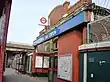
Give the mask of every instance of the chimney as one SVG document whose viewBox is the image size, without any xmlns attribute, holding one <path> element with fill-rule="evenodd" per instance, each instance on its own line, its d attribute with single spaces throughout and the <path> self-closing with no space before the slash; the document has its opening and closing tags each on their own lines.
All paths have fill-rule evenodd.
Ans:
<svg viewBox="0 0 110 82">
<path fill-rule="evenodd" d="M 68 12 L 69 7 L 70 9 L 70 4 L 69 0 L 66 0 L 63 5 L 64 7 L 64 9 L 67 15 Z"/>
</svg>

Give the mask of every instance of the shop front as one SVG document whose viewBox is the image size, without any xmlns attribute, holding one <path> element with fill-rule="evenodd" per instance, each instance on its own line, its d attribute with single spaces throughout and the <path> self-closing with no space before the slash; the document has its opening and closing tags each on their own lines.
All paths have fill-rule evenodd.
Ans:
<svg viewBox="0 0 110 82">
<path fill-rule="evenodd" d="M 33 74 L 39 76 L 47 76 L 48 75 L 49 61 L 49 56 L 47 54 L 41 53 L 36 53 L 35 59 L 34 63 L 35 62 L 34 70 Z"/>
<path fill-rule="evenodd" d="M 50 45 L 52 46 L 46 48 L 48 48 L 50 49 L 49 54 L 49 61 L 50 59 L 48 71 L 49 75 L 49 79 L 48 77 L 49 82 L 79 82 L 79 76 L 80 78 L 79 72 L 80 74 L 79 68 L 80 62 L 79 57 L 79 53 L 78 46 L 83 45 L 81 44 L 87 43 L 87 25 L 90 20 L 90 16 L 91 14 L 87 6 L 87 4 L 86 0 L 79 0 L 81 1 L 77 2 L 78 3 L 70 8 L 69 7 L 69 2 L 66 2 L 62 5 L 67 8 L 67 12 L 65 12 L 62 16 L 53 27 L 54 28 L 43 35 L 38 37 L 33 43 L 33 44 L 35 47 L 35 49 L 39 50 L 39 48 L 38 47 L 42 45 L 42 50 L 44 49 L 45 50 L 46 46 L 45 44 L 46 42 L 49 46 L 48 40 L 49 42 L 51 39 Z M 55 39 L 55 38 L 57 37 L 57 39 L 56 40 L 52 40 Z M 42 52 L 46 53 L 45 51 L 41 51 Z M 53 45 L 55 46 L 53 48 L 52 44 Z M 55 14 L 58 15 L 58 14 L 59 13 Z M 37 52 L 39 52 L 38 50 Z M 54 10 L 53 11 L 54 13 Z"/>
<path fill-rule="evenodd" d="M 58 43 L 54 44 L 57 48 L 56 47 L 57 51 L 55 52 L 53 52 L 54 56 L 53 57 L 51 52 L 49 56 L 50 58 L 51 63 L 50 61 L 49 74 L 49 81 L 52 82 L 61 82 L 72 81 L 79 82 L 79 55 L 78 46 L 82 44 L 83 42 L 84 32 L 84 28 L 87 26 L 86 21 L 85 14 L 87 13 L 84 11 L 81 12 L 76 15 L 77 16 L 72 17 L 64 23 L 56 28 L 55 29 L 44 36 L 39 39 L 41 40 L 37 40 L 36 43 L 39 46 L 41 42 L 41 46 L 45 40 L 46 42 L 51 39 L 56 37 L 56 36 L 58 37 L 57 42 Z M 53 67 L 52 65 L 53 62 Z M 43 50 L 43 47 L 42 48 Z M 56 54 L 56 57 L 55 55 Z M 42 64 L 41 65 L 42 67 Z"/>
</svg>

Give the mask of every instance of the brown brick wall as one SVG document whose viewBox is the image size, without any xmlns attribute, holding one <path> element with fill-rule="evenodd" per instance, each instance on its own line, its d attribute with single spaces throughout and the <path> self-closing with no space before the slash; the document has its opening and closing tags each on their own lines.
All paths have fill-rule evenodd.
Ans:
<svg viewBox="0 0 110 82">
<path fill-rule="evenodd" d="M 53 9 L 48 18 L 50 19 L 50 27 L 51 27 L 59 21 L 57 20 L 60 20 L 65 13 L 64 8 L 62 5 L 61 5 L 57 6 L 57 7 Z"/>
<path fill-rule="evenodd" d="M 50 27 L 51 27 L 55 24 L 61 19 L 63 15 L 67 13 L 70 14 L 76 10 L 77 9 L 81 7 L 84 3 L 88 3 L 92 1 L 90 0 L 80 0 L 80 1 L 76 3 L 76 4 L 69 8 L 70 4 L 69 2 L 66 2 L 62 5 L 60 5 L 56 7 L 53 9 L 48 17 L 50 20 Z"/>
<path fill-rule="evenodd" d="M 74 5 L 68 10 L 68 14 L 72 13 L 73 12 L 77 9 L 81 7 L 84 3 L 91 3 L 91 0 L 81 0 Z"/>
</svg>

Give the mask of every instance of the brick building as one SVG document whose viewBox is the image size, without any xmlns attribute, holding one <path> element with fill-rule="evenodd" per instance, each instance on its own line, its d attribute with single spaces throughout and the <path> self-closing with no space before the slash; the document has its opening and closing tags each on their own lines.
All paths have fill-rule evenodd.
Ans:
<svg viewBox="0 0 110 82">
<path fill-rule="evenodd" d="M 78 47 L 81 45 L 85 44 L 90 43 L 90 29 L 88 26 L 90 22 L 94 21 L 99 19 L 99 17 L 107 16 L 110 14 L 107 9 L 93 4 L 92 1 L 93 0 L 79 0 L 77 3 L 72 6 L 70 6 L 70 2 L 66 1 L 65 2 L 63 5 L 58 6 L 53 9 L 48 18 L 49 20 L 49 25 L 48 29 L 45 29 L 45 32 L 41 33 L 34 42 L 33 44 L 35 48 L 34 54 L 33 57 L 33 61 L 35 61 L 37 57 L 35 56 L 40 56 L 42 60 L 41 68 L 35 67 L 35 64 L 37 63 L 33 62 L 33 68 L 34 72 L 49 72 L 49 82 L 80 82 L 81 78 L 80 71 L 81 67 L 80 66 L 80 53 Z M 48 65 L 46 69 L 44 66 L 44 63 L 45 57 L 48 57 L 49 61 L 49 67 Z M 92 40 L 95 42 L 96 37 L 92 37 Z M 106 14 L 99 13 L 98 11 L 105 12 Z M 96 30 L 94 31 L 97 33 L 100 31 Z"/>
</svg>

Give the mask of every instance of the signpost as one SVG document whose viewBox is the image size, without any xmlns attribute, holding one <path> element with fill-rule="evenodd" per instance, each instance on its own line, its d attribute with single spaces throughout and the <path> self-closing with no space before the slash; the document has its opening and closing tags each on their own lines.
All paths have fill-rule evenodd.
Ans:
<svg viewBox="0 0 110 82">
<path fill-rule="evenodd" d="M 44 35 L 38 39 L 36 39 L 33 43 L 33 45 L 37 45 L 45 41 L 50 39 L 63 33 L 66 32 L 66 31 L 71 29 L 78 25 L 83 23 L 86 22 L 85 13 L 86 12 L 82 12 L 78 14 L 74 17 L 70 19 L 61 25 L 60 25 L 55 28 L 53 28 L 55 29 L 50 32 Z"/>
<path fill-rule="evenodd" d="M 44 17 L 43 16 L 40 20 L 40 21 L 42 24 L 46 24 L 47 23 L 47 19 Z"/>
</svg>

